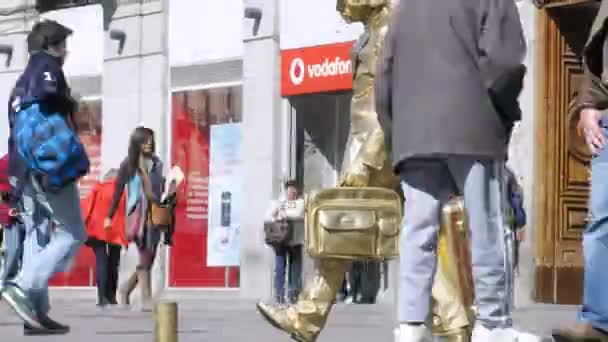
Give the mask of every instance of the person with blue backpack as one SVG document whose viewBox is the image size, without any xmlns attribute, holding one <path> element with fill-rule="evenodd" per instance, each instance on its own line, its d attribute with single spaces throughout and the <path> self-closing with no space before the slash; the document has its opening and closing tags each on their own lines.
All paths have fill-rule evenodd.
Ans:
<svg viewBox="0 0 608 342">
<path fill-rule="evenodd" d="M 76 133 L 72 117 L 77 108 L 76 102 L 72 97 L 62 68 L 67 54 L 67 39 L 73 31 L 55 21 L 45 20 L 35 24 L 28 36 L 28 43 L 31 52 L 28 64 L 16 83 L 10 99 L 11 109 L 9 113 L 10 131 L 13 152 L 17 154 L 23 166 L 22 171 L 14 175 L 20 182 L 22 200 L 25 214 L 21 216 L 26 228 L 22 269 L 14 281 L 3 288 L 2 297 L 24 321 L 24 335 L 67 334 L 70 328 L 51 319 L 49 315 L 48 281 L 54 274 L 65 270 L 86 238 L 85 228 L 81 211 L 73 208 L 80 208 L 79 194 L 77 181 L 88 172 L 90 164 L 83 146 Z"/>
</svg>

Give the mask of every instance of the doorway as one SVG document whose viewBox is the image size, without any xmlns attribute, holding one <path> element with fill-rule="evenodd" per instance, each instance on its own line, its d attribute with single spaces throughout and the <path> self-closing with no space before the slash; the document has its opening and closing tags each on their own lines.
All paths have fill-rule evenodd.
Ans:
<svg viewBox="0 0 608 342">
<path fill-rule="evenodd" d="M 589 188 L 589 165 L 590 155 L 581 139 L 577 137 L 575 129 L 576 121 L 571 109 L 583 75 L 580 56 L 599 5 L 597 1 L 547 1 L 539 16 L 538 60 L 540 73 L 538 78 L 539 86 L 536 135 L 537 151 L 535 196 L 537 242 L 535 268 L 536 285 L 535 300 L 542 303 L 565 304 L 580 304 L 582 299 L 583 279 L 583 261 L 581 236 L 587 221 L 587 203 Z"/>
</svg>

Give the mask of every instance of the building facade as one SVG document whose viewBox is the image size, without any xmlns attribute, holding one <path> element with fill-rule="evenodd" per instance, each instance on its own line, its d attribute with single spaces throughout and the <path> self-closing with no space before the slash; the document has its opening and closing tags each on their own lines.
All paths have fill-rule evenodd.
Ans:
<svg viewBox="0 0 608 342">
<path fill-rule="evenodd" d="M 338 178 L 349 127 L 349 111 L 352 70 L 348 52 L 363 27 L 344 23 L 331 0 L 225 0 L 220 4 L 197 0 L 119 0 L 111 10 L 98 4 L 43 13 L 76 29 L 70 44 L 71 55 L 66 68 L 73 89 L 82 96 L 81 118 L 89 124 L 82 135 L 87 141 L 96 166 L 82 188 L 119 164 L 125 156 L 130 131 L 141 122 L 157 131 L 158 154 L 168 167 L 178 165 L 186 173 L 186 185 L 180 193 L 177 231 L 173 248 L 162 247 L 156 266 L 155 288 L 237 289 L 244 298 L 263 298 L 271 295 L 273 252 L 263 244 L 262 224 L 268 203 L 280 194 L 283 181 L 296 178 L 306 191 L 332 186 Z M 523 184 L 529 218 L 516 287 L 517 304 L 521 306 L 536 301 L 555 303 L 574 303 L 581 290 L 580 230 L 586 213 L 586 163 L 588 157 L 569 132 L 568 105 L 580 73 L 577 58 L 585 31 L 572 18 L 590 21 L 595 2 L 547 1 L 541 4 L 518 0 L 518 6 L 526 37 L 528 74 L 521 99 L 524 117 L 513 134 L 509 163 Z M 0 66 L 0 103 L 6 103 L 11 86 L 27 62 L 25 36 L 39 15 L 33 8 L 34 0 L 12 0 L 0 6 L 1 11 L 22 7 L 26 8 L 0 18 Z M 84 248 L 71 272 L 53 281 L 56 286 L 93 286 L 94 271 L 91 253 Z M 395 278 L 390 265 L 384 283 L 386 289 L 394 289 Z M 136 260 L 130 248 L 120 269 L 133 267 Z M 6 115 L 0 115 L 0 131 L 7 131 Z M 6 152 L 6 139 L 0 139 L 0 153 Z M 306 273 L 313 272 L 313 262 L 307 262 Z M 568 276 L 578 280 L 566 286 Z"/>
</svg>

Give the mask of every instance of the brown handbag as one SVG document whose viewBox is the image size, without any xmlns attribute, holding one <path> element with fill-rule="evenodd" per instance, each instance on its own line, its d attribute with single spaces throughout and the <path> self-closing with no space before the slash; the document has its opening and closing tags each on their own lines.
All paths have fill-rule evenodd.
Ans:
<svg viewBox="0 0 608 342">
<path fill-rule="evenodd" d="M 163 206 L 153 202 L 151 202 L 150 209 L 150 220 L 153 227 L 161 228 L 166 227 L 172 225 L 173 221 L 173 206 Z"/>
</svg>

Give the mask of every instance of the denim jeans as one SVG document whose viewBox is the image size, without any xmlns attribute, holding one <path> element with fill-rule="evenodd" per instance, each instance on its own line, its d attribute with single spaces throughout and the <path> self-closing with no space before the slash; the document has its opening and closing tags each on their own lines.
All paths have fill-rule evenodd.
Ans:
<svg viewBox="0 0 608 342">
<path fill-rule="evenodd" d="M 289 274 L 288 295 L 291 300 L 296 300 L 301 290 L 302 257 L 302 245 L 296 246 L 275 247 L 276 258 L 275 271 L 275 295 L 277 299 L 281 300 L 284 298 L 285 290 L 285 280 L 286 272 L 290 273 Z"/>
<path fill-rule="evenodd" d="M 400 244 L 399 319 L 401 323 L 425 322 L 429 316 L 431 293 L 437 260 L 436 253 L 441 207 L 455 194 L 463 194 L 468 218 L 472 247 L 472 266 L 476 297 L 475 301 L 478 311 L 477 321 L 487 328 L 508 327 L 512 326 L 512 232 L 505 219 L 506 203 L 504 188 L 503 163 L 493 160 L 462 156 L 450 156 L 445 158 L 429 159 L 416 159 L 405 162 L 400 172 L 405 197 L 403 227 Z"/>
<path fill-rule="evenodd" d="M 67 271 L 70 262 L 76 254 L 80 246 L 84 243 L 86 236 L 84 224 L 80 207 L 79 193 L 76 183 L 69 184 L 57 192 L 52 193 L 42 191 L 35 180 L 31 179 L 25 185 L 23 198 L 26 215 L 24 215 L 25 231 L 24 253 L 22 269 L 15 282 L 23 290 L 28 294 L 37 313 L 41 317 L 45 317 L 50 309 L 48 294 L 48 280 L 58 272 Z"/>
<path fill-rule="evenodd" d="M 16 277 L 19 271 L 21 262 L 22 261 L 24 237 L 25 233 L 23 224 L 17 222 L 8 227 L 3 228 L 5 250 L 4 259 L 4 263 L 0 277 L 0 282 L 10 281 Z"/>
<path fill-rule="evenodd" d="M 584 287 L 583 304 L 579 316 L 580 321 L 591 323 L 596 328 L 608 331 L 608 272 L 604 263 L 608 260 L 608 147 L 598 152 L 591 161 L 591 188 L 589 205 L 590 221 L 583 234 L 584 274 Z M 608 133 L 608 122 L 603 122 L 604 130 Z"/>
</svg>

